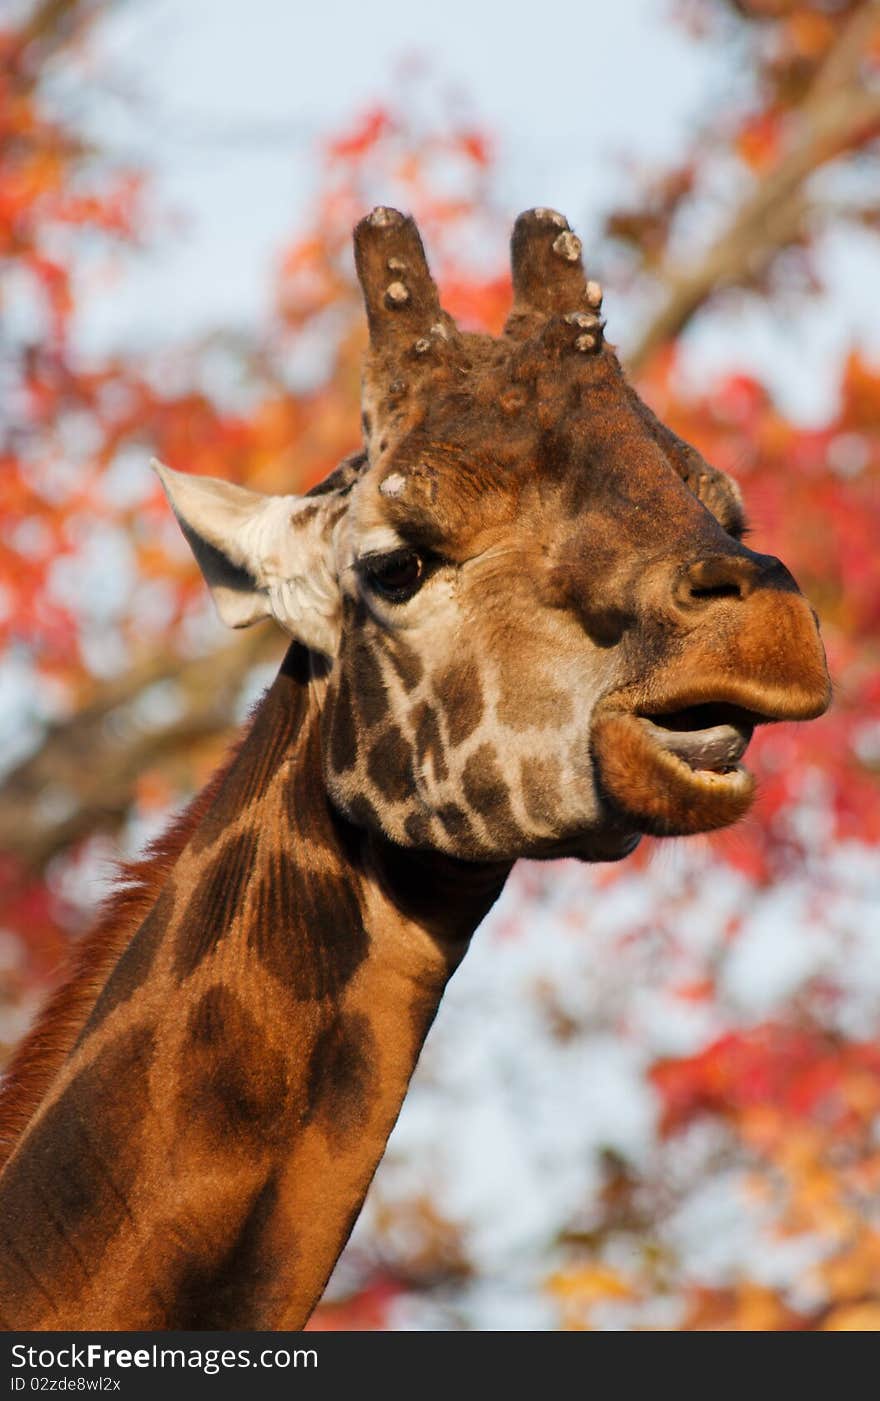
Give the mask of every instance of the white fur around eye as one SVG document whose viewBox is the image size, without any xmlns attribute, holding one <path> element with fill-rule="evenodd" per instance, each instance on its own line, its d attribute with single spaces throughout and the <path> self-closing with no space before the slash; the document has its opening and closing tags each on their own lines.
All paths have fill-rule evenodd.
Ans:
<svg viewBox="0 0 880 1401">
<path fill-rule="evenodd" d="M 374 527 L 363 534 L 357 541 L 357 556 L 360 561 L 370 556 L 388 554 L 406 547 L 406 542 L 389 526 L 384 525 Z"/>
</svg>

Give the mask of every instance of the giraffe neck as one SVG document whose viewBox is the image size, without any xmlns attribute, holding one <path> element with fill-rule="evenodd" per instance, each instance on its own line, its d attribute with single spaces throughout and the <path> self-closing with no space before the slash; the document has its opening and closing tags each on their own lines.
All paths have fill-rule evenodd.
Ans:
<svg viewBox="0 0 880 1401">
<path fill-rule="evenodd" d="M 322 778 L 319 728 L 324 682 L 310 675 L 308 654 L 294 645 L 226 778 L 101 992 L 75 1044 L 0 1177 L 0 1316 L 7 1327 L 203 1328 L 303 1326 L 351 1229 L 400 1108 L 426 1032 L 470 935 L 501 890 L 508 868 L 470 866 L 404 851 L 348 825 L 329 805 Z"/>
</svg>

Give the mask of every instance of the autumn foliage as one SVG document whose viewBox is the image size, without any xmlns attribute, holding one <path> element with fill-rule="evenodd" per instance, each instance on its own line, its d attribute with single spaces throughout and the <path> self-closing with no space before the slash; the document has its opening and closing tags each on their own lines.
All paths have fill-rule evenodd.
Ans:
<svg viewBox="0 0 880 1401">
<path fill-rule="evenodd" d="M 855 344 L 831 369 L 839 389 L 828 422 L 807 428 L 784 414 L 766 385 L 736 362 L 711 387 L 690 388 L 682 370 L 691 325 L 731 296 L 769 306 L 822 296 L 821 233 L 830 226 L 874 231 L 878 209 L 857 193 L 878 163 L 880 28 L 867 2 L 689 0 L 677 8 L 694 41 L 728 32 L 751 77 L 746 89 L 706 126 L 675 168 L 654 176 L 605 222 L 611 325 L 615 297 L 642 295 L 654 308 L 637 343 L 622 348 L 655 412 L 743 485 L 755 547 L 783 557 L 819 613 L 836 690 L 832 711 L 813 726 L 766 727 L 754 744 L 761 799 L 744 824 L 703 844 L 696 877 L 645 926 L 625 929 L 620 946 L 666 937 L 668 995 L 703 1020 L 705 1038 L 690 1054 L 657 1056 L 644 1073 L 657 1107 L 657 1148 L 646 1166 L 607 1156 L 587 1229 L 563 1226 L 548 1247 L 543 1286 L 562 1327 L 671 1326 L 689 1329 L 872 1329 L 880 1327 L 880 1030 L 869 1009 L 848 1021 L 846 904 L 853 870 L 876 858 L 880 832 L 880 368 Z M 417 214 L 448 309 L 465 325 L 498 330 L 510 296 L 502 253 L 510 215 L 495 202 L 493 142 L 457 119 L 416 131 L 394 104 L 378 101 L 321 144 L 316 200 L 275 267 L 273 317 L 245 343 L 223 337 L 168 347 L 161 361 L 133 356 L 94 363 L 78 349 L 77 310 L 111 274 L 113 248 L 135 246 L 152 224 L 149 172 L 117 168 L 44 102 L 42 75 L 51 62 L 76 62 L 103 7 L 67 0 L 0 32 L 0 366 L 6 410 L 0 421 L 0 640 L 19 693 L 0 808 L 0 995 L 6 1008 L 0 1038 L 10 1048 L 92 909 L 76 896 L 78 876 L 202 783 L 224 748 L 248 675 L 280 653 L 279 639 L 261 633 L 217 642 L 201 587 L 145 465 L 150 456 L 271 491 L 308 488 L 358 443 L 358 382 L 364 332 L 350 254 L 350 227 L 378 195 Z M 664 1246 L 664 1222 L 696 1180 L 674 1166 L 704 1136 L 698 1173 L 734 1173 L 779 1248 L 809 1242 L 788 1276 L 705 1282 Z M 796 887 L 828 957 L 770 1016 L 742 1014 L 726 999 L 719 967 L 763 902 Z M 317 1327 L 387 1327 L 396 1301 L 473 1275 L 465 1242 L 425 1204 L 419 1207 L 420 1256 L 380 1241 L 314 1322 Z M 675 921 L 697 906 L 723 870 L 740 891 L 714 944 L 695 954 L 676 949 Z M 731 185 L 729 223 L 715 239 L 675 260 L 714 173 L 723 166 Z M 584 874 L 597 897 L 630 880 L 652 880 L 649 844 L 621 868 Z M 546 896 L 553 870 L 521 874 L 523 910 Z M 651 1300 L 671 1300 L 667 1323 L 655 1324 Z M 111 602 L 94 579 L 105 559 Z M 320 346 L 302 372 L 303 347 Z M 568 1035 L 562 1015 L 547 1034 Z"/>
</svg>

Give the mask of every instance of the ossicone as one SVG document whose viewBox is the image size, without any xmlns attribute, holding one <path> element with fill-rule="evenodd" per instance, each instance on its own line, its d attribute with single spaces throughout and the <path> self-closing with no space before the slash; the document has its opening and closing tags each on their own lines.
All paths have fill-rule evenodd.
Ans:
<svg viewBox="0 0 880 1401">
<path fill-rule="evenodd" d="M 371 351 L 391 351 L 399 358 L 405 355 L 423 359 L 435 344 L 440 349 L 458 333 L 455 323 L 441 308 L 437 288 L 431 275 L 418 229 L 412 217 L 380 205 L 358 223 L 354 231 L 355 263 L 363 293 L 369 328 Z"/>
<path fill-rule="evenodd" d="M 511 260 L 514 301 L 505 334 L 517 340 L 539 334 L 551 319 L 561 317 L 572 332 L 565 341 L 576 354 L 594 353 L 602 349 L 604 324 L 599 316 L 603 295 L 600 283 L 586 277 L 582 259 L 582 244 L 562 214 L 543 206 L 523 212 L 515 222 L 511 243 Z"/>
</svg>

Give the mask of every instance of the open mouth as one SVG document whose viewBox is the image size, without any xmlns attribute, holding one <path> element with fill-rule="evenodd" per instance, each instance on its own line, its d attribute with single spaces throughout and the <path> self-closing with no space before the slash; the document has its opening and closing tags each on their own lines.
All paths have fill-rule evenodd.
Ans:
<svg viewBox="0 0 880 1401">
<path fill-rule="evenodd" d="M 743 816 L 754 798 L 755 783 L 742 761 L 755 725 L 777 721 L 803 721 L 822 715 L 830 701 L 830 683 L 814 617 L 801 595 L 768 588 L 754 591 L 737 627 L 716 635 L 695 631 L 687 647 L 645 667 L 637 678 L 604 697 L 592 715 L 591 746 L 596 783 L 611 820 L 629 821 L 634 830 L 661 835 L 683 835 L 723 827 Z"/>
<path fill-rule="evenodd" d="M 622 809 L 639 830 L 661 835 L 683 835 L 725 826 L 741 817 L 751 804 L 755 787 L 754 780 L 741 761 L 757 724 L 770 718 L 735 704 L 721 700 L 633 712 L 608 706 L 596 715 L 593 728 L 593 748 L 600 787 L 615 808 Z"/>
<path fill-rule="evenodd" d="M 636 716 L 653 742 L 678 758 L 694 772 L 724 776 L 736 771 L 750 741 L 755 725 L 762 718 L 740 707 L 723 703 L 708 703 L 659 714 L 648 714 Z"/>
</svg>

